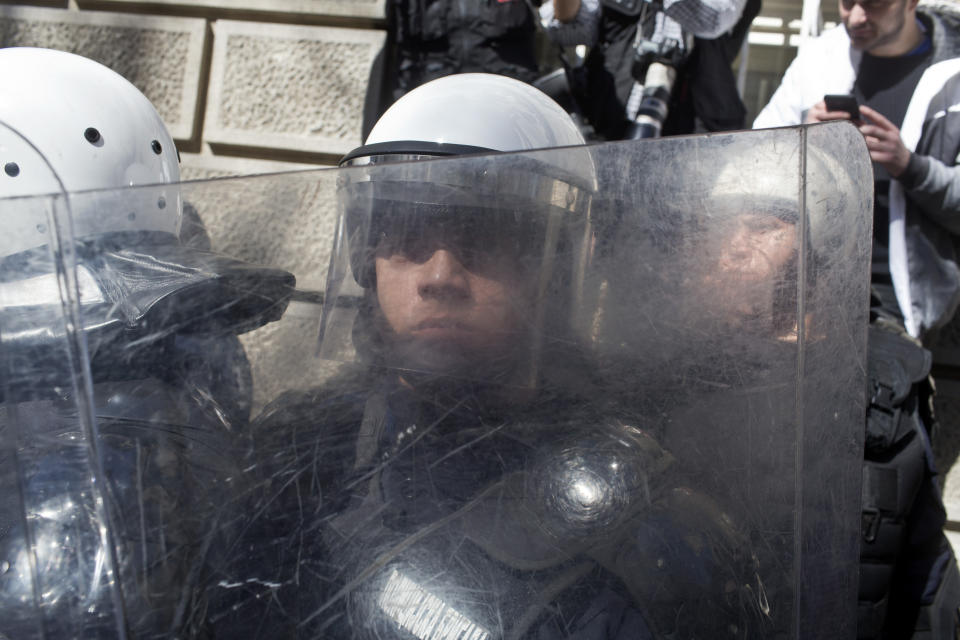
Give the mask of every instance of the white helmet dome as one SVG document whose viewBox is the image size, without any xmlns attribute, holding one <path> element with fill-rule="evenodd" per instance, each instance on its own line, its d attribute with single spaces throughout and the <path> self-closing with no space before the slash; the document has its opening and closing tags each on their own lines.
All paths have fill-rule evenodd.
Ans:
<svg viewBox="0 0 960 640">
<path fill-rule="evenodd" d="M 135 86 L 111 69 L 81 56 L 55 50 L 32 48 L 7 48 L 0 51 L 0 152 L 0 198 L 163 184 L 179 182 L 178 157 L 174 142 L 153 105 Z M 115 215 L 111 206 L 95 206 L 95 198 L 71 198 L 74 232 L 79 237 L 111 231 L 158 231 L 178 234 L 181 214 L 179 192 L 173 189 L 136 192 Z M 15 214 L 6 216 L 7 230 L 0 242 L 0 258 L 46 244 L 46 213 L 36 206 L 7 204 Z"/>
<path fill-rule="evenodd" d="M 815 137 L 807 144 L 794 147 L 760 145 L 737 154 L 720 168 L 708 195 L 709 206 L 698 208 L 708 212 L 718 206 L 740 214 L 753 212 L 776 216 L 789 222 L 799 222 L 802 206 L 807 208 L 807 237 L 819 247 L 825 236 L 830 234 L 830 220 L 849 205 L 849 194 L 858 193 L 856 176 L 845 163 L 846 158 L 837 158 L 817 143 L 821 138 Z M 852 130 L 848 123 L 825 123 L 806 127 L 826 131 L 834 139 L 850 138 L 850 154 L 866 153 L 862 136 L 851 135 Z M 803 159 L 803 180 L 799 174 Z"/>
<path fill-rule="evenodd" d="M 473 152 L 506 151 L 521 151 L 564 146 L 583 145 L 585 141 L 576 124 L 564 110 L 546 94 L 532 86 L 504 76 L 479 73 L 450 75 L 427 83 L 406 94 L 390 107 L 376 124 L 362 147 L 346 156 L 344 163 L 367 156 L 390 155 L 456 155 Z"/>
</svg>

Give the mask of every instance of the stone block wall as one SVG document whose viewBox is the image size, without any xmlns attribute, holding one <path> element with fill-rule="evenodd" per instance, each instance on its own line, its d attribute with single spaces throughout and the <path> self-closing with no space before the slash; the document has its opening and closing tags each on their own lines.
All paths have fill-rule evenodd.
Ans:
<svg viewBox="0 0 960 640">
<path fill-rule="evenodd" d="M 203 139 L 218 150 L 239 147 L 258 149 L 278 149 L 293 152 L 342 155 L 359 144 L 359 130 L 370 69 L 376 55 L 383 46 L 383 33 L 373 30 L 331 27 L 268 25 L 241 21 L 220 20 L 213 25 L 214 43 Z"/>
<path fill-rule="evenodd" d="M 112 13 L 84 13 L 65 10 L 5 6 L 0 8 L 0 46 L 34 46 L 64 49 L 96 60 L 113 69 L 131 81 L 151 99 L 177 141 L 189 141 L 196 135 L 198 127 L 197 113 L 201 98 L 200 80 L 208 28 L 202 19 L 157 16 L 145 22 L 140 16 Z"/>
<path fill-rule="evenodd" d="M 181 151 L 184 179 L 202 177 L 214 161 L 229 173 L 232 168 L 254 173 L 277 170 L 277 162 L 329 165 L 360 142 L 363 107 L 372 66 L 385 41 L 383 0 L 157 0 L 148 3 L 129 0 L 72 1 L 0 5 L 0 46 L 41 46 L 71 51 L 99 61 L 129 79 L 152 100 L 169 127 Z"/>
</svg>

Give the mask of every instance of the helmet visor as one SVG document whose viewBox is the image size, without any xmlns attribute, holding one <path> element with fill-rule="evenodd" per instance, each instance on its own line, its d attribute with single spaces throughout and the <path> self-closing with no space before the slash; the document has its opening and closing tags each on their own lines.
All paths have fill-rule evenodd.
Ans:
<svg viewBox="0 0 960 640">
<path fill-rule="evenodd" d="M 343 171 L 338 190 L 341 213 L 326 295 L 320 355 L 337 360 L 356 360 L 404 370 L 520 386 L 532 385 L 544 345 L 564 339 L 564 322 L 548 322 L 569 307 L 571 265 L 578 262 L 588 218 L 586 205 L 590 179 L 568 171 L 547 154 L 510 156 L 502 155 L 417 162 L 367 165 Z M 581 151 L 587 171 L 592 167 L 585 151 Z"/>
</svg>

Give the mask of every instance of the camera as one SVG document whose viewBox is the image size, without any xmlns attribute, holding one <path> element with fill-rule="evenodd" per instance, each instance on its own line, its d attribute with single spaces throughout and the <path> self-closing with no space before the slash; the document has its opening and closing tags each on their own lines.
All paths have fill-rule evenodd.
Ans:
<svg viewBox="0 0 960 640">
<path fill-rule="evenodd" d="M 676 69 L 683 61 L 686 49 L 681 41 L 673 38 L 665 38 L 659 42 L 644 38 L 638 40 L 635 46 L 633 63 L 631 71 L 635 80 L 643 86 L 642 99 L 635 120 L 627 130 L 627 138 L 634 139 L 658 137 L 668 114 L 670 96 L 676 77 Z"/>
<path fill-rule="evenodd" d="M 652 63 L 659 63 L 667 66 L 676 67 L 683 62 L 685 54 L 685 48 L 679 40 L 672 38 L 665 38 L 660 43 L 646 38 L 641 38 L 634 47 L 634 57 L 631 71 L 635 81 L 645 84 L 648 70 Z"/>
</svg>

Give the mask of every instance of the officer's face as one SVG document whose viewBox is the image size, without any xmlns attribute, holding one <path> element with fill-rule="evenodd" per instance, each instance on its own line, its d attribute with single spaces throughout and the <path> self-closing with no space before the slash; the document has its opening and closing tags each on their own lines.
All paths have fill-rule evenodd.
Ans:
<svg viewBox="0 0 960 640">
<path fill-rule="evenodd" d="M 703 281 L 712 311 L 721 315 L 726 322 L 738 323 L 748 320 L 772 320 L 776 300 L 776 291 L 783 281 L 787 270 L 795 260 L 797 245 L 796 225 L 771 215 L 742 213 L 726 221 L 721 229 L 717 229 L 710 259 L 706 261 L 708 271 Z"/>
<path fill-rule="evenodd" d="M 907 20 L 912 18 L 912 11 L 916 6 L 916 0 L 840 0 L 839 11 L 841 19 L 850 37 L 853 48 L 869 52 L 882 51 L 883 47 L 896 41 L 903 31 Z"/>
<path fill-rule="evenodd" d="M 412 366 L 441 369 L 461 368 L 499 358 L 507 358 L 510 345 L 516 343 L 529 308 L 527 290 L 517 260 L 506 251 L 501 251 L 495 246 L 478 249 L 467 249 L 447 243 L 441 238 L 420 238 L 413 242 L 381 241 L 375 256 L 377 296 L 383 318 L 391 331 L 394 349 Z"/>
<path fill-rule="evenodd" d="M 730 232 L 724 240 L 719 259 L 719 271 L 729 279 L 747 282 L 758 282 L 771 279 L 787 262 L 792 256 L 795 248 L 795 225 L 771 216 L 745 214 L 736 218 Z"/>
</svg>

